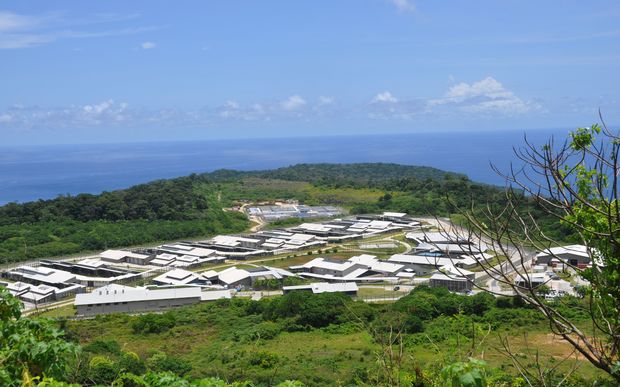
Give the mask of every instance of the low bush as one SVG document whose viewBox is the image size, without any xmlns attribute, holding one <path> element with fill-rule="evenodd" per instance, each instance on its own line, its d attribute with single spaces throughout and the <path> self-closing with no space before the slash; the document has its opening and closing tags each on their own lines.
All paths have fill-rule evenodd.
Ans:
<svg viewBox="0 0 620 387">
<path fill-rule="evenodd" d="M 160 333 L 168 330 L 175 326 L 176 320 L 174 312 L 167 312 L 163 314 L 153 314 L 153 313 L 142 315 L 133 320 L 131 324 L 131 327 L 134 333 L 145 334 L 156 333 Z"/>
</svg>

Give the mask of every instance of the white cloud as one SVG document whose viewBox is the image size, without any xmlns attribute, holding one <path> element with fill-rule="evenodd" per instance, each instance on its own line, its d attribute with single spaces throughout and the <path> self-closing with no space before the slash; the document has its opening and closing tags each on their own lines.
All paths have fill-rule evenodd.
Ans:
<svg viewBox="0 0 620 387">
<path fill-rule="evenodd" d="M 471 113 L 498 113 L 508 115 L 520 114 L 539 109 L 539 105 L 533 102 L 527 102 L 518 97 L 511 91 L 505 88 L 502 84 L 490 76 L 478 81 L 470 84 L 462 82 L 452 86 L 449 89 L 442 98 L 428 100 L 429 106 L 434 107 L 443 106 Z"/>
<path fill-rule="evenodd" d="M 389 91 L 384 91 L 386 92 L 377 93 L 379 94 L 375 95 L 371 101 L 371 103 L 394 103 L 398 102 L 398 99 L 392 95 Z"/>
<path fill-rule="evenodd" d="M 110 99 L 98 103 L 92 104 L 77 105 L 55 108 L 15 105 L 0 114 L 0 127 L 24 128 L 28 129 L 37 128 L 80 128 L 114 126 L 122 125 L 124 123 L 134 123 L 145 122 L 154 113 L 139 109 L 133 109 L 126 103 L 117 103 Z"/>
<path fill-rule="evenodd" d="M 404 12 L 411 12 L 415 11 L 416 8 L 414 3 L 410 0 L 387 0 L 396 7 L 399 11 Z"/>
<path fill-rule="evenodd" d="M 228 100 L 224 105 L 226 107 L 232 109 L 239 109 L 239 105 L 236 101 L 232 100 Z"/>
<path fill-rule="evenodd" d="M 285 100 L 280 103 L 281 108 L 286 111 L 291 111 L 296 110 L 306 105 L 306 101 L 300 96 L 298 95 L 294 95 L 289 97 Z"/>
<path fill-rule="evenodd" d="M 37 19 L 32 17 L 23 15 L 19 15 L 14 13 L 4 11 L 0 11 L 0 32 L 10 31 L 21 30 L 34 27 L 38 23 Z"/>
<path fill-rule="evenodd" d="M 152 49 L 156 47 L 157 46 L 154 42 L 146 41 L 148 42 L 144 42 L 141 44 L 141 48 L 145 50 Z"/>
<path fill-rule="evenodd" d="M 98 104 L 94 105 L 86 105 L 82 108 L 85 113 L 95 115 L 99 115 L 105 112 L 111 108 L 114 104 L 114 101 L 110 99 L 111 100 L 104 101 Z"/>
<path fill-rule="evenodd" d="M 365 108 L 366 115 L 373 119 L 398 119 L 405 120 L 417 117 L 490 117 L 513 116 L 536 112 L 543 112 L 544 110 L 538 102 L 525 100 L 517 96 L 491 76 L 470 84 L 462 82 L 451 86 L 445 93 L 443 97 L 437 98 L 413 98 L 402 100 L 396 98 L 388 91 L 377 94 Z"/>
<path fill-rule="evenodd" d="M 55 40 L 55 38 L 51 36 L 31 34 L 0 34 L 0 49 L 10 49 L 23 48 L 30 47 L 50 42 Z"/>
<path fill-rule="evenodd" d="M 335 102 L 335 98 L 330 96 L 319 96 L 318 99 L 318 105 L 321 106 L 330 105 L 334 103 Z"/>
<path fill-rule="evenodd" d="M 139 34 L 154 30 L 154 27 L 135 27 L 117 28 L 105 30 L 93 30 L 89 27 L 129 21 L 137 17 L 133 15 L 98 15 L 94 17 L 86 17 L 79 20 L 69 20 L 64 18 L 59 14 L 24 15 L 0 10 L 0 49 L 8 49 L 27 48 L 64 39 L 99 38 L 115 36 Z"/>
<path fill-rule="evenodd" d="M 447 98 L 458 99 L 462 99 L 480 96 L 498 97 L 503 98 L 513 96 L 512 92 L 506 90 L 500 82 L 491 77 L 488 77 L 484 79 L 470 84 L 462 82 L 451 87 L 446 94 Z"/>
</svg>

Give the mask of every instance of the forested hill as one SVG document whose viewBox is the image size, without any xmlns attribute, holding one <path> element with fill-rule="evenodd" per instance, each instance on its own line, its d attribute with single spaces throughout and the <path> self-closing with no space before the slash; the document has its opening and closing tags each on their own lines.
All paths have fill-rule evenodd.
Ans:
<svg viewBox="0 0 620 387">
<path fill-rule="evenodd" d="M 375 186 L 391 180 L 412 178 L 422 180 L 430 179 L 435 180 L 442 180 L 447 177 L 460 178 L 466 178 L 466 175 L 441 170 L 433 167 L 404 165 L 391 163 L 364 163 L 342 164 L 320 163 L 318 164 L 299 164 L 272 170 L 243 172 L 226 170 L 220 170 L 203 175 L 215 181 L 219 181 L 244 177 L 253 177 L 308 182 L 319 185 L 360 186 Z"/>
<path fill-rule="evenodd" d="M 390 210 L 419 215 L 435 215 L 446 216 L 455 212 L 454 202 L 458 208 L 469 208 L 472 202 L 481 208 L 487 204 L 501 205 L 505 199 L 502 189 L 470 181 L 465 175 L 441 171 L 433 168 L 386 164 L 301 164 L 273 170 L 244 172 L 224 170 L 137 185 L 131 188 L 93 195 L 82 194 L 20 204 L 10 203 L 0 208 L 0 261 L 13 261 L 144 244 L 151 242 L 242 232 L 249 227 L 249 221 L 243 213 L 222 210 L 240 200 L 296 199 L 307 204 L 330 204 L 344 207 L 353 213 L 368 213 Z M 562 231 L 556 221 L 549 219 L 549 234 L 562 238 Z M 532 203 L 526 199 L 524 208 L 532 209 Z"/>
<path fill-rule="evenodd" d="M 442 171 L 437 168 L 381 163 L 337 164 L 300 164 L 273 170 L 249 171 L 220 170 L 213 172 L 165 180 L 159 180 L 120 190 L 98 194 L 81 194 L 73 196 L 60 196 L 54 199 L 29 202 L 21 204 L 13 203 L 0 207 L 0 225 L 19 224 L 47 221 L 72 220 L 83 222 L 97 220 L 113 221 L 150 220 L 186 220 L 205 219 L 209 205 L 204 190 L 197 190 L 196 185 L 237 181 L 247 178 L 272 179 L 312 183 L 319 186 L 326 185 L 337 187 L 356 187 L 360 188 L 385 187 L 393 189 L 398 187 L 397 181 L 408 180 L 434 180 L 439 181 L 452 178 L 466 179 L 465 175 Z M 279 197 L 266 197 L 262 199 L 276 199 Z M 211 203 L 220 209 L 221 205 Z"/>
</svg>

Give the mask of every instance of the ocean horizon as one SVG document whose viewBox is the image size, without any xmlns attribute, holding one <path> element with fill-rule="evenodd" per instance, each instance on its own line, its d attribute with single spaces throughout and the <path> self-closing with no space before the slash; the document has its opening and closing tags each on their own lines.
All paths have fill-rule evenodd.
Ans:
<svg viewBox="0 0 620 387">
<path fill-rule="evenodd" d="M 491 162 L 505 171 L 515 160 L 513 148 L 524 144 L 524 134 L 531 142 L 541 144 L 551 136 L 565 137 L 569 130 L 534 130 L 530 131 L 420 133 L 375 135 L 250 139 L 104 144 L 17 146 L 0 148 L 0 204 L 55 198 L 59 195 L 93 194 L 125 188 L 150 181 L 224 169 L 247 170 L 263 170 L 303 163 L 337 163 L 382 162 L 435 167 L 442 170 L 466 174 L 472 180 L 489 184 L 502 185 L 506 182 L 491 169 Z"/>
</svg>

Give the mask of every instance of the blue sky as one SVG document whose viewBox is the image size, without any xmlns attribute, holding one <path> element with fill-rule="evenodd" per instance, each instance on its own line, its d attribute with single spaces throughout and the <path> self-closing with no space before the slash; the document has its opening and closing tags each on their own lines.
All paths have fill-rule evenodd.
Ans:
<svg viewBox="0 0 620 387">
<path fill-rule="evenodd" d="M 178 140 L 444 131 L 495 131 L 574 127 L 597 122 L 599 107 L 608 123 L 620 123 L 620 43 L 620 3 L 611 1 L 460 1 L 382 0 L 241 1 L 0 1 L 0 130 L 3 145 Z"/>
</svg>

